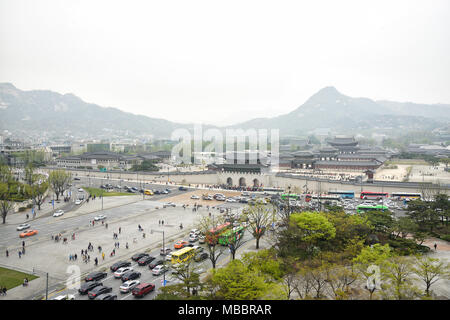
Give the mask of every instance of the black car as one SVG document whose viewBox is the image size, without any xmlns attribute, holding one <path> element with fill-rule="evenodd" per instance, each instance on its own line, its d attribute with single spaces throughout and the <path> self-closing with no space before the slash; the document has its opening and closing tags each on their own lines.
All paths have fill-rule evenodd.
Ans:
<svg viewBox="0 0 450 320">
<path fill-rule="evenodd" d="M 133 280 L 139 278 L 141 275 L 141 273 L 136 271 L 129 271 L 125 273 L 124 273 L 121 278 L 122 282 L 125 282 L 129 280 Z"/>
<path fill-rule="evenodd" d="M 156 195 L 158 195 L 162 193 L 158 190 L 155 190 L 154 193 Z"/>
<path fill-rule="evenodd" d="M 164 260 L 158 260 L 155 262 L 153 262 L 149 264 L 149 269 L 153 269 L 154 268 L 158 265 L 160 265 L 164 263 Z"/>
<path fill-rule="evenodd" d="M 106 294 L 101 294 L 96 297 L 95 300 L 117 300 L 117 295 L 109 293 L 104 293 Z"/>
<path fill-rule="evenodd" d="M 188 191 L 188 188 L 186 187 L 180 186 L 178 189 L 181 191 Z"/>
<path fill-rule="evenodd" d="M 111 266 L 110 269 L 113 273 L 114 272 L 118 269 L 122 267 L 127 267 L 131 265 L 131 262 L 125 261 L 120 261 L 116 263 Z"/>
<path fill-rule="evenodd" d="M 197 254 L 194 258 L 195 261 L 198 262 L 202 261 L 208 258 L 209 256 L 209 254 L 205 252 Z"/>
<path fill-rule="evenodd" d="M 76 177 L 75 177 L 74 180 L 78 180 L 79 182 L 80 178 Z"/>
<path fill-rule="evenodd" d="M 134 261 L 137 261 L 146 256 L 149 256 L 149 254 L 143 253 L 138 253 L 134 255 L 130 258 Z"/>
<path fill-rule="evenodd" d="M 93 289 L 89 291 L 88 295 L 89 299 L 94 299 L 99 296 L 103 294 L 112 292 L 112 287 L 98 286 Z"/>
<path fill-rule="evenodd" d="M 138 260 L 138 265 L 143 266 L 144 266 L 150 263 L 151 262 L 155 259 L 155 257 L 149 256 L 146 256 L 142 257 L 142 258 Z"/>
<path fill-rule="evenodd" d="M 84 282 L 80 287 L 78 291 L 81 295 L 87 294 L 88 292 L 89 291 L 95 288 L 95 287 L 102 286 L 102 283 L 100 282 Z"/>
<path fill-rule="evenodd" d="M 86 282 L 91 281 L 95 281 L 100 280 L 106 277 L 107 275 L 107 273 L 103 272 L 93 272 L 91 273 L 85 277 L 85 280 Z"/>
</svg>

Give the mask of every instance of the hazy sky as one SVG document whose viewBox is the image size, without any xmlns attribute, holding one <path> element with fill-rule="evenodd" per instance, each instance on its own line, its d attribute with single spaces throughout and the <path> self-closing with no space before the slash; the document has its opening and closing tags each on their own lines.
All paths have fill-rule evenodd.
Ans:
<svg viewBox="0 0 450 320">
<path fill-rule="evenodd" d="M 46 89 L 63 93 L 73 93 L 86 101 L 135 113 L 181 122 L 206 122 L 220 125 L 240 122 L 256 117 L 268 117 L 290 112 L 323 87 L 334 86 L 341 92 L 349 96 L 429 103 L 450 103 L 450 0 L 382 0 L 280 1 L 210 0 L 124 1 L 0 0 L 0 82 L 11 82 L 21 90 Z"/>
</svg>

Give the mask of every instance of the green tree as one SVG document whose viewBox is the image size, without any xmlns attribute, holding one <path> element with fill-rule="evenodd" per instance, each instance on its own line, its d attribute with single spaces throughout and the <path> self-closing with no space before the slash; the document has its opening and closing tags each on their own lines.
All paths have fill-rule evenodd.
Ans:
<svg viewBox="0 0 450 320">
<path fill-rule="evenodd" d="M 416 256 L 415 263 L 412 269 L 413 273 L 417 275 L 425 284 L 425 293 L 426 297 L 430 297 L 430 292 L 431 286 L 441 279 L 450 279 L 450 268 L 449 264 L 434 258 L 421 256 Z"/>
<path fill-rule="evenodd" d="M 389 211 L 368 211 L 363 213 L 362 212 L 361 216 L 367 218 L 368 221 L 371 226 L 373 226 L 375 232 L 387 234 L 390 234 L 394 225 L 394 218 L 392 217 L 392 213 Z"/>
<path fill-rule="evenodd" d="M 0 182 L 0 209 L 3 221 L 3 224 L 5 224 L 7 215 L 9 212 L 13 207 L 13 201 L 11 201 L 11 194 L 9 186 L 7 183 Z"/>
<path fill-rule="evenodd" d="M 384 280 L 381 286 L 382 288 L 382 294 L 385 299 L 395 299 L 400 300 L 416 298 L 419 292 L 417 287 L 413 283 L 412 275 L 414 274 L 413 264 L 410 257 L 396 256 L 387 260 L 382 269 L 382 279 Z"/>
<path fill-rule="evenodd" d="M 66 172 L 65 170 L 54 170 L 49 174 L 48 181 L 52 189 L 55 193 L 58 201 L 60 195 L 62 196 L 65 190 L 67 190 L 69 184 L 72 180 L 72 176 L 70 172 Z"/>
</svg>

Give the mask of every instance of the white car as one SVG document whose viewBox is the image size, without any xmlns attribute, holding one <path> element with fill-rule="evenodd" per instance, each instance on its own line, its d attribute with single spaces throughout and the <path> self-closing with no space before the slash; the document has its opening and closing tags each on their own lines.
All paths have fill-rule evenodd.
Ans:
<svg viewBox="0 0 450 320">
<path fill-rule="evenodd" d="M 168 267 L 164 265 L 160 265 L 156 266 L 156 267 L 152 269 L 152 274 L 155 275 L 159 275 L 163 273 L 168 271 Z"/>
<path fill-rule="evenodd" d="M 200 233 L 200 230 L 196 229 L 192 229 L 190 232 L 190 236 L 192 234 L 200 235 L 201 231 Z"/>
<path fill-rule="evenodd" d="M 172 259 L 172 254 L 170 253 L 166 255 L 165 258 L 166 261 L 171 261 Z"/>
<path fill-rule="evenodd" d="M 22 224 L 19 224 L 21 225 L 17 226 L 16 230 L 18 231 L 22 231 L 22 230 L 31 228 L 30 224 L 26 223 Z"/>
<path fill-rule="evenodd" d="M 53 217 L 58 217 L 63 215 L 64 213 L 64 211 L 62 210 L 57 210 L 53 215 Z"/>
<path fill-rule="evenodd" d="M 163 208 L 170 207 L 176 207 L 176 204 L 172 202 L 169 202 L 165 204 L 164 203 Z"/>
<path fill-rule="evenodd" d="M 121 293 L 127 293 L 135 287 L 140 284 L 140 281 L 138 280 L 131 280 L 124 282 L 119 288 L 119 289 Z"/>
<path fill-rule="evenodd" d="M 200 199 L 200 197 L 196 195 L 192 195 L 191 198 L 192 199 Z"/>
<path fill-rule="evenodd" d="M 75 201 L 75 205 L 80 205 L 82 202 L 82 200 L 79 200 L 79 199 Z"/>
<path fill-rule="evenodd" d="M 95 216 L 94 219 L 96 221 L 102 220 L 106 219 L 106 216 L 104 215 L 97 215 L 99 216 Z"/>
<path fill-rule="evenodd" d="M 114 271 L 114 277 L 117 278 L 121 278 L 123 274 L 129 271 L 133 271 L 134 269 L 131 267 L 124 267 L 117 269 L 115 273 Z"/>
<path fill-rule="evenodd" d="M 54 298 L 52 299 L 55 300 L 75 300 L 75 296 L 71 294 L 66 294 L 68 295 L 61 295 Z"/>
<path fill-rule="evenodd" d="M 78 192 L 84 192 L 84 191 L 81 187 L 80 189 L 79 187 Z"/>
<path fill-rule="evenodd" d="M 236 200 L 232 198 L 228 198 L 224 201 L 232 203 L 236 202 Z"/>
</svg>

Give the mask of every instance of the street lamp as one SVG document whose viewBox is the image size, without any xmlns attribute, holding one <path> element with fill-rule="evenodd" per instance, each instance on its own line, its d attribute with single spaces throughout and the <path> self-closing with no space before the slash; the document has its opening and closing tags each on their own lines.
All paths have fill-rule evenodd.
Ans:
<svg viewBox="0 0 450 320">
<path fill-rule="evenodd" d="M 163 247 L 164 259 L 163 264 L 165 269 L 166 258 L 165 260 L 166 253 L 165 242 L 165 240 L 164 231 L 160 230 L 156 230 L 152 229 L 150 230 L 150 234 L 151 234 L 155 233 L 153 232 L 162 233 L 163 237 Z M 164 287 L 166 283 L 165 279 L 165 276 L 166 270 L 164 270 L 163 275 L 163 285 Z"/>
</svg>

